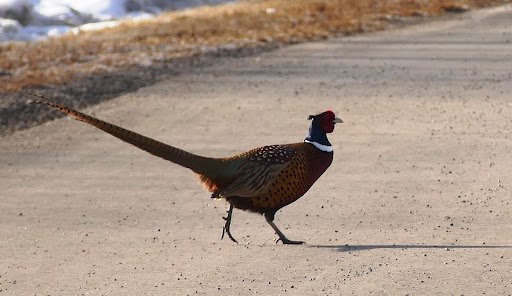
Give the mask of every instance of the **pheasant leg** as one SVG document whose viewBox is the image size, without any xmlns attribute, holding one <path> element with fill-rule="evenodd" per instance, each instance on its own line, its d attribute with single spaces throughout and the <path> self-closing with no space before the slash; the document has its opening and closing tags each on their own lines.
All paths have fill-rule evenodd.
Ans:
<svg viewBox="0 0 512 296">
<path fill-rule="evenodd" d="M 275 242 L 277 243 L 280 241 L 284 242 L 282 243 L 285 244 L 304 244 L 304 242 L 302 241 L 293 241 L 288 239 L 279 229 L 274 223 L 272 218 L 266 215 L 265 214 L 265 218 L 266 220 L 274 230 L 279 237 L 279 239 Z"/>
<path fill-rule="evenodd" d="M 231 235 L 230 228 L 231 220 L 232 216 L 233 206 L 231 203 L 227 212 L 227 217 L 223 217 L 223 218 L 226 222 L 223 228 L 222 236 L 221 238 L 222 240 L 225 234 L 226 232 L 228 236 L 233 242 L 238 243 L 236 239 Z"/>
</svg>

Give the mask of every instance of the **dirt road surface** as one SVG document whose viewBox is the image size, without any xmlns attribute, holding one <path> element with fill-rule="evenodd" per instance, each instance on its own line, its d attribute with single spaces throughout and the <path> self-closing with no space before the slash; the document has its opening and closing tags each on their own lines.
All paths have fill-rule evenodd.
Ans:
<svg viewBox="0 0 512 296">
<path fill-rule="evenodd" d="M 331 108 L 346 122 L 329 135 L 336 152 L 332 166 L 304 197 L 276 214 L 276 222 L 291 239 L 306 240 L 306 245 L 288 246 L 274 243 L 276 236 L 261 216 L 235 210 L 231 229 L 239 244 L 220 239 L 226 206 L 223 201 L 211 200 L 190 171 L 152 156 L 78 121 L 65 118 L 0 139 L 0 295 L 401 295 L 512 295 L 512 5 L 461 14 L 452 18 L 398 30 L 297 45 L 241 59 L 224 60 L 214 66 L 169 80 L 82 111 L 200 155 L 227 156 L 261 145 L 302 141 L 308 129 L 307 115 Z"/>
</svg>

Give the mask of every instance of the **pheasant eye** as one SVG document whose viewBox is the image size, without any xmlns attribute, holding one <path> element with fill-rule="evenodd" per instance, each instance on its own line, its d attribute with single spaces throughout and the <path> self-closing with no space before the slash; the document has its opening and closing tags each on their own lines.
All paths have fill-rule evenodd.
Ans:
<svg viewBox="0 0 512 296">
<path fill-rule="evenodd" d="M 331 116 L 332 113 L 325 113 L 323 116 L 323 120 L 330 121 L 335 118 L 333 117 L 335 116 Z"/>
</svg>

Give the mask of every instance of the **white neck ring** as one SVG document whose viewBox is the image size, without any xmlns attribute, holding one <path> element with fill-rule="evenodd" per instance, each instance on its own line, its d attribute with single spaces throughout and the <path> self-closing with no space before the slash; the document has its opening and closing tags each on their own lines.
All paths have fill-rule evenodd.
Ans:
<svg viewBox="0 0 512 296">
<path fill-rule="evenodd" d="M 327 145 L 319 144 L 319 143 L 307 140 L 304 140 L 305 143 L 308 143 L 313 145 L 318 149 L 325 152 L 333 152 L 333 147 L 329 145 Z"/>
</svg>

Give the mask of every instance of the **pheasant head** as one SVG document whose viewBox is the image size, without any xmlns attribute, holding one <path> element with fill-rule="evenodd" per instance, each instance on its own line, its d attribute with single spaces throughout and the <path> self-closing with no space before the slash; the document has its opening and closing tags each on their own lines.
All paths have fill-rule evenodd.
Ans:
<svg viewBox="0 0 512 296">
<path fill-rule="evenodd" d="M 310 115 L 307 120 L 312 120 L 307 136 L 304 142 L 310 143 L 312 144 L 322 151 L 331 152 L 333 151 L 332 145 L 330 143 L 327 138 L 327 133 L 332 133 L 334 129 L 336 123 L 343 123 L 343 120 L 335 116 L 335 114 L 330 110 L 314 115 Z"/>
</svg>

